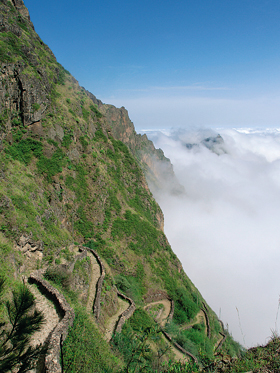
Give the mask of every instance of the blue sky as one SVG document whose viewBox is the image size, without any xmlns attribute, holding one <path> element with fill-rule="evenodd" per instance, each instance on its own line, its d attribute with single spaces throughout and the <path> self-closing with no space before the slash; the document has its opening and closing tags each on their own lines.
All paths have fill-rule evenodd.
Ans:
<svg viewBox="0 0 280 373">
<path fill-rule="evenodd" d="M 280 29 L 279 25 L 280 13 L 280 2 L 275 0 L 203 0 L 151 1 L 105 0 L 101 2 L 86 0 L 76 1 L 56 0 L 25 0 L 36 30 L 44 42 L 52 49 L 58 60 L 84 86 L 104 102 L 126 107 L 137 129 L 198 126 L 206 127 L 251 126 L 280 126 L 280 70 Z"/>
</svg>

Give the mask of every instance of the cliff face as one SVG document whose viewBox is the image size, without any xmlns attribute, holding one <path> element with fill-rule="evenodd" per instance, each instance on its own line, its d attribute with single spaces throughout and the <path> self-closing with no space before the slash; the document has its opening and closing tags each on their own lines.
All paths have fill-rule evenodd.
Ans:
<svg viewBox="0 0 280 373">
<path fill-rule="evenodd" d="M 28 11 L 21 0 L 16 0 L 12 2 L 8 1 L 1 1 L 0 6 L 0 10 L 1 18 L 0 22 L 1 42 L 0 48 L 1 58 L 1 73 L 0 88 L 1 110 L 0 124 L 2 128 L 9 131 L 20 123 L 27 126 L 40 121 L 52 101 L 54 92 L 53 90 L 54 84 L 58 83 L 64 73 L 64 69 L 57 63 L 55 58 L 49 48 L 45 45 L 34 31 L 34 27 L 30 20 Z"/>
<path fill-rule="evenodd" d="M 0 94 L 1 99 L 0 116 L 1 151 L 0 158 L 0 275 L 6 277 L 12 286 L 38 268 L 64 294 L 75 309 L 76 317 L 65 353 L 71 363 L 71 351 L 79 351 L 82 345 L 88 349 L 76 358 L 72 372 L 79 371 L 83 361 L 92 361 L 84 371 L 116 371 L 128 362 L 132 354 L 126 347 L 139 336 L 144 339 L 143 328 L 156 329 L 156 321 L 162 307 L 173 317 L 173 323 L 168 330 L 171 340 L 180 341 L 184 349 L 197 359 L 202 348 L 209 357 L 213 355 L 221 327 L 214 313 L 206 307 L 202 297 L 183 271 L 180 262 L 172 250 L 163 232 L 163 215 L 148 186 L 144 173 L 155 188 L 164 181 L 166 176 L 173 178 L 172 166 L 160 150 L 156 150 L 146 136 L 137 135 L 125 109 L 106 105 L 84 89 L 56 60 L 52 53 L 35 32 L 27 10 L 21 0 L 0 2 L 0 53 L 1 57 Z M 121 316 L 121 309 L 132 317 L 110 345 L 99 341 L 112 335 L 116 322 Z M 166 348 L 166 338 L 162 335 L 144 359 L 152 368 L 158 351 Z M 92 302 L 98 281 L 99 306 L 98 327 L 92 319 Z M 94 251 L 76 261 L 77 249 L 85 244 Z M 210 319 L 200 325 L 198 315 L 203 309 Z M 176 360 L 176 352 L 166 349 L 166 359 Z M 226 348 L 233 355 L 233 343 L 229 342 Z M 174 188 L 181 188 L 174 177 Z M 198 326 L 192 330 L 191 319 Z M 163 303 L 153 305 L 153 300 Z M 92 331 L 90 337 L 85 333 Z M 163 164 L 162 170 L 157 164 Z"/>
<path fill-rule="evenodd" d="M 133 124 L 129 118 L 127 110 L 123 107 L 119 109 L 111 105 L 106 105 L 99 102 L 99 109 L 104 115 L 111 126 L 113 135 L 127 145 L 138 161 L 144 171 L 147 181 L 152 192 L 168 189 L 172 193 L 176 194 L 180 193 L 184 193 L 184 188 L 179 183 L 175 176 L 172 165 L 169 159 L 165 157 L 163 151 L 155 148 L 153 142 L 149 140 L 146 135 L 137 134 Z"/>
</svg>

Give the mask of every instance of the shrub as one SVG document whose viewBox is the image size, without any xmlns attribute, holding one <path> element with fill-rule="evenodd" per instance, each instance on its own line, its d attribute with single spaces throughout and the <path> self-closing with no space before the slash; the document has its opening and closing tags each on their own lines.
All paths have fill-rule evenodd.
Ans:
<svg viewBox="0 0 280 373">
<path fill-rule="evenodd" d="M 70 75 L 69 71 L 66 70 L 63 66 L 58 63 L 57 62 L 58 70 L 59 70 L 58 75 L 58 79 L 57 83 L 60 85 L 64 85 L 65 84 L 65 80 L 67 75 L 69 76 Z"/>
<path fill-rule="evenodd" d="M 89 113 L 90 115 L 89 111 L 88 111 L 83 107 L 85 106 L 81 106 L 82 110 L 82 114 L 83 118 L 87 123 L 89 117 Z"/>
<path fill-rule="evenodd" d="M 90 105 L 90 110 L 95 114 L 97 118 L 101 118 L 103 116 L 100 112 L 97 107 L 97 105 Z"/>
<path fill-rule="evenodd" d="M 106 136 L 103 132 L 101 128 L 100 128 L 95 131 L 95 135 L 94 140 L 97 141 L 101 140 L 105 142 L 106 144 L 108 140 Z"/>
<path fill-rule="evenodd" d="M 53 154 L 50 159 L 48 158 L 43 155 L 40 156 L 38 161 L 37 163 L 37 167 L 39 172 L 45 174 L 46 177 L 49 182 L 52 180 L 52 176 L 56 175 L 58 173 L 62 172 L 62 162 L 65 156 L 63 152 L 59 147 Z"/>
<path fill-rule="evenodd" d="M 62 146 L 66 147 L 68 149 L 73 139 L 73 137 L 72 133 L 68 133 L 70 134 L 65 134 L 62 141 Z"/>
<path fill-rule="evenodd" d="M 115 219 L 112 226 L 111 233 L 114 240 L 117 237 L 121 239 L 124 237 L 130 238 L 132 240 L 137 242 L 135 248 L 145 255 L 150 255 L 161 247 L 158 241 L 159 233 L 155 227 L 150 223 L 140 218 L 138 214 L 133 214 L 128 209 L 125 214 L 125 220 L 118 218 Z"/>
<path fill-rule="evenodd" d="M 36 103 L 32 104 L 32 111 L 33 113 L 39 110 L 40 108 L 40 104 Z"/>
<path fill-rule="evenodd" d="M 71 272 L 68 271 L 62 267 L 49 267 L 46 271 L 44 275 L 45 278 L 66 289 L 69 289 L 71 283 L 72 277 Z"/>
<path fill-rule="evenodd" d="M 37 157 L 37 158 L 41 156 L 42 154 L 43 144 L 40 142 L 36 140 L 30 138 L 26 138 L 28 139 L 21 140 L 11 145 L 9 145 L 5 148 L 5 152 L 11 156 L 12 158 L 20 161 L 26 164 L 29 164 L 31 160 L 33 155 Z M 20 133 L 18 133 L 19 137 L 23 135 Z"/>
<path fill-rule="evenodd" d="M 82 146 L 83 146 L 84 150 L 87 148 L 88 144 L 87 140 L 86 140 L 85 136 L 81 136 L 79 139 Z"/>
</svg>

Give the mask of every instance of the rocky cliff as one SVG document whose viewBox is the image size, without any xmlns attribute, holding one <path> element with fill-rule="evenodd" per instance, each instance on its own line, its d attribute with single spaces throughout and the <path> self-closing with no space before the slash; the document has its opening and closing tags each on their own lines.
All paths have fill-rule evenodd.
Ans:
<svg viewBox="0 0 280 373">
<path fill-rule="evenodd" d="M 99 109 L 104 115 L 111 126 L 113 135 L 127 145 L 138 161 L 144 172 L 150 188 L 152 192 L 167 188 L 173 194 L 184 193 L 184 188 L 179 183 L 175 176 L 172 165 L 169 159 L 165 157 L 163 151 L 155 148 L 153 142 L 148 139 L 146 135 L 137 134 L 133 124 L 130 119 L 127 111 L 124 107 L 120 108 L 117 108 L 112 105 L 106 105 L 99 102 L 98 105 Z"/>
</svg>

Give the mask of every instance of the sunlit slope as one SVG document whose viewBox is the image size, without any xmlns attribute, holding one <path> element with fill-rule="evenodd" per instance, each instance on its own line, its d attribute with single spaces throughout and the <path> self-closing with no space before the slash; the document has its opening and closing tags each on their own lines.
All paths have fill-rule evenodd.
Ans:
<svg viewBox="0 0 280 373">
<path fill-rule="evenodd" d="M 83 338 L 80 328 L 92 331 L 92 339 L 85 333 L 86 340 L 78 342 L 98 350 L 98 358 L 92 362 L 91 372 L 104 364 L 104 371 L 115 365 L 107 356 L 111 347 L 116 358 L 115 369 L 127 363 L 131 352 L 124 347 L 136 332 L 141 335 L 146 327 L 157 329 L 156 315 L 143 308 L 154 301 L 174 301 L 174 319 L 164 326 L 169 335 L 203 364 L 203 356 L 212 357 L 223 330 L 215 315 L 206 305 L 199 292 L 185 274 L 178 259 L 172 250 L 163 232 L 163 214 L 149 190 L 142 168 L 143 162 L 136 158 L 124 143 L 114 137 L 112 128 L 102 109 L 102 103 L 80 86 L 76 80 L 58 64 L 52 53 L 36 34 L 28 17 L 28 11 L 20 0 L 14 2 L 2 1 L 0 7 L 2 20 L 0 41 L 1 69 L 0 93 L 1 97 L 0 128 L 1 147 L 0 162 L 0 246 L 1 274 L 6 276 L 11 286 L 36 269 L 42 269 L 47 272 L 54 285 L 62 291 L 76 311 L 77 316 L 73 331 Z M 97 327 L 87 305 L 94 271 L 88 260 L 75 263 L 74 272 L 67 269 L 75 256 L 74 248 L 86 244 L 100 255 L 106 269 L 106 274 L 101 296 L 101 316 Z M 136 310 L 131 318 L 127 321 L 119 339 L 112 343 L 99 342 L 106 333 L 107 326 L 123 304 L 119 299 L 117 289 L 135 302 Z M 154 341 L 152 349 L 144 359 L 153 367 L 158 351 L 168 345 L 165 336 L 161 334 L 158 341 Z M 229 336 L 222 348 L 233 356 L 239 350 Z M 197 316 L 202 310 L 208 314 L 209 326 Z M 176 359 L 176 354 L 168 349 L 162 359 Z M 82 353 L 77 359 L 77 366 L 83 359 Z M 74 343 L 68 352 L 79 347 Z"/>
</svg>

